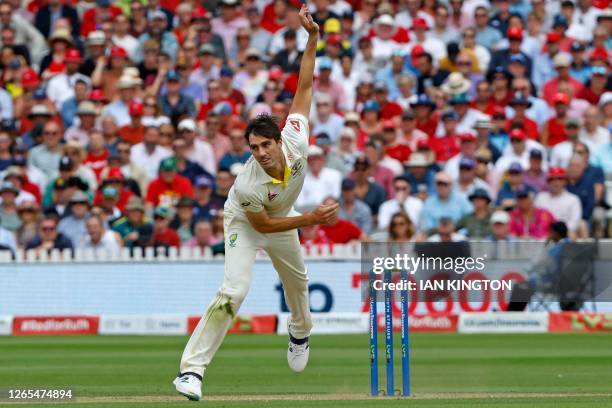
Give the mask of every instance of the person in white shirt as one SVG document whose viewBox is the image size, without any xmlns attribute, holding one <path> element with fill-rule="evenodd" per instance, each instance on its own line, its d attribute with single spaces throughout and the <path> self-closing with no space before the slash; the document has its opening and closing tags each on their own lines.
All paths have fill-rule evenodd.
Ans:
<svg viewBox="0 0 612 408">
<path fill-rule="evenodd" d="M 316 112 L 313 116 L 312 120 L 313 124 L 313 134 L 328 133 L 333 144 L 336 144 L 339 139 L 340 134 L 344 126 L 344 119 L 339 115 L 334 112 L 333 99 L 328 93 L 319 93 L 316 98 Z"/>
<path fill-rule="evenodd" d="M 179 123 L 177 129 L 179 133 L 184 139 L 186 143 L 187 155 L 186 155 L 188 159 L 197 163 L 208 172 L 213 175 L 216 174 L 217 166 L 213 149 L 209 143 L 203 140 L 197 138 L 198 134 L 198 129 L 194 120 L 190 118 L 186 118 Z"/>
<path fill-rule="evenodd" d="M 584 112 L 584 125 L 579 133 L 579 139 L 585 143 L 589 143 L 595 147 L 603 147 L 609 143 L 610 137 L 610 131 L 601 125 L 601 115 L 599 109 L 595 106 L 591 106 Z"/>
<path fill-rule="evenodd" d="M 138 48 L 140 45 L 139 41 L 133 36 L 129 34 L 130 26 L 129 17 L 125 14 L 118 14 L 113 21 L 113 33 L 111 40 L 114 45 L 123 48 L 129 56 L 130 60 L 134 61 L 138 56 Z"/>
<path fill-rule="evenodd" d="M 554 216 L 556 220 L 565 222 L 574 237 L 580 226 L 582 213 L 582 205 L 580 199 L 575 195 L 566 190 L 567 181 L 567 176 L 565 170 L 559 167 L 554 167 L 549 170 L 548 179 L 550 190 L 538 193 L 534 202 L 534 206 L 538 208 L 543 208 L 547 210 Z"/>
<path fill-rule="evenodd" d="M 64 102 L 74 97 L 74 85 L 77 78 L 85 76 L 77 72 L 82 61 L 81 53 L 75 49 L 70 49 L 66 51 L 64 59 L 65 67 L 66 67 L 65 72 L 56 75 L 49 80 L 46 91 L 48 97 L 54 104 L 57 110 L 60 111 Z M 85 81 L 89 82 L 89 78 L 85 77 Z"/>
<path fill-rule="evenodd" d="M 519 128 L 515 129 L 511 130 L 509 135 L 511 143 L 506 147 L 502 153 L 502 155 L 495 164 L 495 169 L 499 174 L 503 174 L 509 167 L 512 163 L 517 162 L 524 168 L 529 168 L 529 159 L 530 153 L 534 148 L 542 152 L 542 167 L 545 172 L 547 169 L 547 154 L 545 148 L 539 143 L 533 140 L 527 138 L 525 131 Z"/>
<path fill-rule="evenodd" d="M 159 145 L 160 135 L 159 127 L 150 126 L 146 128 L 144 135 L 143 142 L 137 144 L 132 147 L 130 153 L 130 161 L 143 168 L 149 181 L 155 179 L 158 175 L 159 165 L 162 160 L 168 157 L 172 156 L 172 151 Z"/>
<path fill-rule="evenodd" d="M 458 134 L 460 152 L 449 159 L 444 167 L 444 172 L 450 175 L 453 180 L 457 180 L 459 176 L 459 171 L 460 163 L 465 159 L 475 159 L 478 138 L 472 131 Z"/>
<path fill-rule="evenodd" d="M 378 228 L 381 230 L 386 229 L 389 225 L 393 217 L 393 215 L 402 210 L 407 214 L 414 225 L 418 224 L 420 218 L 420 214 L 424 203 L 419 199 L 411 195 L 411 185 L 408 179 L 403 176 L 397 176 L 394 180 L 394 184 L 395 198 L 386 201 L 380 206 L 378 214 Z"/>
<path fill-rule="evenodd" d="M 318 36 L 318 27 L 309 14 L 307 6 L 303 4 L 299 16 L 310 36 L 302 58 L 297 88 L 285 125 L 281 131 L 273 117 L 263 114 L 249 122 L 245 133 L 252 155 L 236 178 L 224 207 L 225 263 L 223 284 L 195 329 L 182 354 L 179 374 L 174 382 L 177 392 L 193 400 L 201 399 L 202 377 L 221 344 L 249 290 L 255 258 L 260 249 L 266 251 L 283 284 L 284 296 L 291 314 L 288 321 L 289 345 L 287 352 L 288 366 L 295 372 L 301 372 L 306 368 L 310 351 L 309 338 L 312 326 L 309 303 L 308 278 L 301 252 L 297 228 L 321 224 L 337 223 L 338 203 L 319 206 L 313 211 L 302 215 L 295 211 L 294 204 L 305 182 L 308 148 L 309 126 L 308 119 L 312 95 L 314 63 Z"/>
<path fill-rule="evenodd" d="M 566 120 L 565 127 L 567 140 L 559 143 L 554 146 L 551 151 L 550 164 L 551 167 L 556 167 L 567 168 L 568 165 L 571 158 L 574 153 L 574 149 L 577 143 L 579 143 L 579 135 L 580 123 L 579 119 L 569 118 Z M 584 144 L 592 151 L 596 150 L 590 141 L 584 141 Z"/>
<path fill-rule="evenodd" d="M 409 45 L 410 51 L 415 45 L 419 44 L 432 55 L 435 65 L 438 65 L 441 59 L 446 56 L 446 46 L 442 41 L 435 37 L 426 35 L 430 27 L 425 19 L 419 17 L 413 20 L 412 30 L 414 37 Z"/>
<path fill-rule="evenodd" d="M 93 216 L 87 220 L 86 225 L 87 233 L 80 242 L 76 243 L 78 249 L 94 249 L 99 256 L 102 252 L 108 255 L 116 254 L 120 251 L 122 244 L 119 234 L 114 231 L 105 228 L 105 222 L 98 216 Z"/>
<path fill-rule="evenodd" d="M 325 167 L 325 160 L 323 148 L 314 145 L 308 147 L 308 170 L 306 173 L 305 182 L 301 192 L 297 199 L 295 204 L 297 208 L 306 209 L 317 207 L 329 196 L 336 198 L 340 198 L 342 175 L 338 170 Z"/>
</svg>

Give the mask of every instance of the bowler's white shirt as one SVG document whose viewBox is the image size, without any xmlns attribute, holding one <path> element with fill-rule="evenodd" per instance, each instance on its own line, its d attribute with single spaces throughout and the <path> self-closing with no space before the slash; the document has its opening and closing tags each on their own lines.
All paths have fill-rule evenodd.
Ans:
<svg viewBox="0 0 612 408">
<path fill-rule="evenodd" d="M 288 116 L 284 127 L 281 132 L 282 143 L 281 148 L 285 158 L 288 170 L 286 170 L 286 183 L 282 183 L 268 175 L 258 162 L 251 156 L 247 161 L 243 169 L 237 177 L 230 191 L 224 207 L 226 216 L 246 217 L 246 212 L 259 212 L 264 209 L 272 216 L 289 216 L 293 211 L 293 206 L 303 186 L 306 173 L 308 140 L 310 134 L 308 121 L 303 115 L 293 113 Z"/>
</svg>

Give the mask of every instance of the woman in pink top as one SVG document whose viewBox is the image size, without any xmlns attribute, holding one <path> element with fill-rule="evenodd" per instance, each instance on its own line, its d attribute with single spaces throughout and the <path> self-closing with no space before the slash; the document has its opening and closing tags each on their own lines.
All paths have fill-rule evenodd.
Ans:
<svg viewBox="0 0 612 408">
<path fill-rule="evenodd" d="M 554 216 L 546 209 L 534 207 L 532 193 L 522 187 L 517 193 L 517 206 L 509 213 L 510 217 L 509 229 L 511 234 L 517 237 L 522 238 L 543 239 L 548 236 L 549 227 L 555 220 Z"/>
</svg>

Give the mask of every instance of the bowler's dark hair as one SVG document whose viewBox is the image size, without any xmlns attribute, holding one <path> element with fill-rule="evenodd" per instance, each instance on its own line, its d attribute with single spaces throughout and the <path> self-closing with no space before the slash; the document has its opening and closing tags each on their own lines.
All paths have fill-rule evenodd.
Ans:
<svg viewBox="0 0 612 408">
<path fill-rule="evenodd" d="M 254 134 L 258 136 L 266 138 L 275 140 L 276 142 L 280 141 L 281 137 L 281 133 L 278 124 L 277 119 L 269 114 L 263 113 L 258 115 L 255 119 L 253 119 L 249 122 L 245 131 L 245 137 L 248 144 L 250 134 Z"/>
</svg>

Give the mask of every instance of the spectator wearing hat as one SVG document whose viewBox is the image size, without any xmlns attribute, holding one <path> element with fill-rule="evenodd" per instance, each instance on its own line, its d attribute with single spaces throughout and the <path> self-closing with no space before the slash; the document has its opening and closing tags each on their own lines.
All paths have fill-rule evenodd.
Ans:
<svg viewBox="0 0 612 408">
<path fill-rule="evenodd" d="M 213 182 L 211 178 L 207 176 L 200 176 L 195 180 L 194 187 L 194 200 L 193 211 L 195 220 L 201 220 L 199 219 L 210 221 L 215 213 L 222 208 L 218 201 L 213 199 L 212 195 L 213 191 Z"/>
<path fill-rule="evenodd" d="M 101 30 L 96 30 L 89 33 L 85 42 L 85 56 L 83 61 L 79 68 L 79 73 L 80 73 L 89 78 L 93 73 L 100 58 L 104 56 L 106 49 L 106 44 L 107 40 L 105 32 Z"/>
<path fill-rule="evenodd" d="M 537 56 L 534 62 L 534 68 L 531 76 L 534 86 L 539 90 L 545 82 L 553 78 L 556 73 L 553 62 L 554 57 L 559 53 L 560 49 L 561 36 L 555 31 L 547 33 L 544 49 Z"/>
<path fill-rule="evenodd" d="M 502 155 L 495 164 L 495 168 L 499 174 L 505 173 L 511 164 L 515 162 L 520 164 L 523 168 L 527 168 L 529 165 L 529 157 L 531 150 L 536 149 L 542 151 L 543 163 L 547 163 L 547 156 L 543 145 L 533 140 L 527 138 L 527 135 L 523 129 L 519 128 L 514 128 L 509 133 L 510 144 L 503 149 Z M 544 170 L 548 169 L 544 166 Z"/>
<path fill-rule="evenodd" d="M 540 139 L 543 145 L 548 147 L 552 147 L 559 143 L 564 141 L 567 139 L 565 123 L 568 118 L 568 110 L 570 102 L 570 98 L 567 94 L 561 93 L 556 93 L 552 101 L 555 113 L 553 117 L 548 120 L 545 125 Z"/>
<path fill-rule="evenodd" d="M 490 207 L 491 199 L 489 193 L 484 188 L 475 188 L 468 198 L 472 204 L 473 208 L 472 212 L 464 216 L 457 222 L 456 227 L 458 232 L 472 239 L 481 239 L 491 234 L 491 224 L 490 226 L 491 211 Z"/>
<path fill-rule="evenodd" d="M 567 118 L 565 122 L 565 130 L 566 140 L 558 143 L 551 149 L 550 163 L 552 167 L 556 167 L 567 168 L 567 167 L 572 156 L 577 143 L 579 143 L 579 133 L 581 126 L 580 120 L 573 118 Z M 586 143 L 591 151 L 594 146 L 587 142 Z"/>
<path fill-rule="evenodd" d="M 113 222 L 111 226 L 112 230 L 118 233 L 123 241 L 125 246 L 129 248 L 149 246 L 152 242 L 153 232 L 153 225 L 148 217 L 145 216 L 145 205 L 139 197 L 134 196 L 130 198 L 126 206 L 125 215 Z"/>
<path fill-rule="evenodd" d="M 25 249 L 28 250 L 32 249 L 38 251 L 50 251 L 54 249 L 62 250 L 69 249 L 73 249 L 73 245 L 69 238 L 60 232 L 58 230 L 58 218 L 54 215 L 46 215 L 40 223 L 38 234 L 26 244 Z"/>
<path fill-rule="evenodd" d="M 509 227 L 510 217 L 507 211 L 497 210 L 491 215 L 490 220 L 491 230 L 491 234 L 485 237 L 486 241 L 498 242 L 503 241 L 515 241 L 516 239 L 511 233 Z"/>
<path fill-rule="evenodd" d="M 411 186 L 411 191 L 416 193 L 424 191 L 428 194 L 433 194 L 435 191 L 435 181 L 434 181 L 436 170 L 431 165 L 426 155 L 422 151 L 418 151 L 411 154 L 410 159 L 405 163 L 406 171 L 403 177 L 407 178 Z"/>
<path fill-rule="evenodd" d="M 490 156 L 491 156 L 489 160 L 494 162 L 501 156 L 501 152 L 492 142 L 490 137 L 492 134 L 493 125 L 489 119 L 482 119 L 476 121 L 473 129 L 477 138 L 476 143 L 476 152 L 485 150 L 489 152 Z M 503 133 L 503 137 L 507 138 L 508 137 L 506 133 Z M 506 140 L 503 141 L 506 143 Z"/>
<path fill-rule="evenodd" d="M 15 233 L 18 248 L 23 248 L 27 243 L 37 235 L 38 231 L 38 227 L 41 215 L 40 209 L 37 203 L 33 201 L 25 201 L 18 206 L 17 209 L 18 215 L 22 223 L 18 230 Z M 3 228 L 5 231 L 11 232 Z"/>
<path fill-rule="evenodd" d="M 507 172 L 507 179 L 503 182 L 502 186 L 497 195 L 495 203 L 496 207 L 500 207 L 506 209 L 513 208 L 516 204 L 516 195 L 518 190 L 524 190 L 535 194 L 536 190 L 531 186 L 525 183 L 524 178 L 524 169 L 520 163 L 516 162 L 509 165 Z"/>
<path fill-rule="evenodd" d="M 334 69 L 334 62 L 329 56 L 323 56 L 316 60 L 316 67 L 318 70 L 318 74 L 313 83 L 313 89 L 316 95 L 328 95 L 332 100 L 332 108 L 335 109 L 346 110 L 348 107 L 343 87 L 341 84 L 332 79 L 332 72 Z"/>
<path fill-rule="evenodd" d="M 173 208 L 182 196 L 193 197 L 193 187 L 189 179 L 178 174 L 176 164 L 176 159 L 172 157 L 161 160 L 159 168 L 159 177 L 151 181 L 147 189 L 145 201 L 150 206 L 161 206 L 169 208 Z"/>
<path fill-rule="evenodd" d="M 325 162 L 326 160 L 324 150 L 315 144 L 308 147 L 308 168 L 302 190 L 296 201 L 296 208 L 313 208 L 321 204 L 327 196 L 339 197 L 342 177 L 342 174 L 337 170 L 326 167 Z"/>
<path fill-rule="evenodd" d="M 47 46 L 45 42 L 45 37 L 28 21 L 17 13 L 19 9 L 16 9 L 12 4 L 7 2 L 0 5 L 0 29 L 7 27 L 11 27 L 14 31 L 14 44 L 22 44 L 27 45 L 33 63 L 37 65 L 40 63 L 41 59 L 47 50 Z"/>
<path fill-rule="evenodd" d="M 88 77 L 80 76 L 76 78 L 74 85 L 74 96 L 64 102 L 61 107 L 60 112 L 64 128 L 69 129 L 75 122 L 79 122 L 76 119 L 78 109 L 80 104 L 87 101 L 91 88 L 91 82 Z"/>
<path fill-rule="evenodd" d="M 457 126 L 459 119 L 458 114 L 453 110 L 449 110 L 444 112 L 441 116 L 442 136 L 430 138 L 429 144 L 435 155 L 435 162 L 445 162 L 455 155 L 459 153 L 459 141 L 457 137 Z"/>
<path fill-rule="evenodd" d="M 179 236 L 175 230 L 170 227 L 170 212 L 168 208 L 160 206 L 154 209 L 154 224 L 152 246 L 156 247 L 179 247 L 181 241 Z"/>
<path fill-rule="evenodd" d="M 591 105 L 596 105 L 600 102 L 602 95 L 612 89 L 612 78 L 610 75 L 610 66 L 608 62 L 604 65 L 595 65 L 590 68 L 590 75 L 584 87 L 576 94 L 576 98 L 587 100 Z"/>
<path fill-rule="evenodd" d="M 123 74 L 116 83 L 117 92 L 119 97 L 113 102 L 105 106 L 102 113 L 103 116 L 109 115 L 113 117 L 118 127 L 121 127 L 129 124 L 131 120 L 129 113 L 129 104 L 134 101 L 138 84 L 134 78 Z M 111 96 L 105 89 L 104 93 L 106 97 L 111 98 Z M 115 95 L 114 89 L 111 95 Z"/>
<path fill-rule="evenodd" d="M 362 115 L 361 113 L 362 119 L 360 123 L 360 128 L 368 135 L 382 132 L 382 126 L 380 105 L 377 101 L 369 99 L 363 103 Z"/>
<path fill-rule="evenodd" d="M 96 119 L 98 113 L 95 106 L 92 102 L 84 100 L 85 101 L 80 102 L 77 109 L 76 114 L 78 118 L 78 122 L 69 127 L 64 134 L 64 139 L 67 141 L 75 141 L 84 146 L 88 145 L 91 132 L 94 131 Z"/>
<path fill-rule="evenodd" d="M 42 143 L 30 149 L 28 156 L 28 165 L 36 167 L 44 173 L 48 175 L 53 175 L 57 170 L 62 151 L 62 147 L 59 143 L 62 137 L 62 133 L 59 125 L 53 121 L 49 121 L 44 125 L 42 135 Z"/>
<path fill-rule="evenodd" d="M 582 206 L 579 198 L 574 194 L 567 191 L 567 176 L 564 169 L 557 167 L 552 167 L 548 173 L 549 191 L 539 192 L 536 197 L 534 203 L 536 207 L 545 209 L 555 216 L 556 220 L 565 222 L 571 235 L 575 237 L 581 224 L 582 210 Z"/>
<path fill-rule="evenodd" d="M 95 0 L 95 6 L 90 8 L 83 14 L 81 28 L 81 36 L 87 37 L 90 32 L 96 30 L 96 27 L 104 22 L 110 22 L 118 15 L 122 13 L 122 9 L 117 6 L 112 4 L 110 0 Z"/>
<path fill-rule="evenodd" d="M 192 161 L 199 164 L 205 170 L 211 174 L 215 174 L 217 166 L 217 158 L 215 157 L 215 153 L 209 142 L 197 138 L 199 131 L 193 119 L 187 118 L 179 122 L 178 129 L 179 133 L 186 143 L 186 157 Z M 214 120 L 219 120 L 219 118 L 209 115 L 208 123 Z M 207 137 L 208 135 L 208 131 L 213 131 L 213 129 L 207 129 Z"/>
<path fill-rule="evenodd" d="M 416 116 L 412 110 L 408 110 L 403 113 L 401 117 L 401 121 L 399 125 L 398 133 L 400 134 L 400 138 L 401 142 L 405 144 L 410 148 L 411 152 L 417 150 L 417 144 L 420 142 L 427 142 L 428 138 L 428 135 L 416 127 Z"/>
<path fill-rule="evenodd" d="M 86 178 L 92 179 L 95 183 L 95 177 L 89 168 L 86 167 L 77 174 L 81 161 L 77 163 L 72 157 L 82 160 L 83 152 L 79 145 L 72 142 L 68 149 L 64 148 L 63 151 L 69 150 L 74 155 L 70 156 L 64 154 L 60 159 L 59 164 L 54 173 L 57 177 L 52 182 L 48 184 L 43 195 L 43 206 L 50 206 L 54 200 L 54 190 L 58 187 L 62 187 L 66 189 L 74 188 L 73 192 L 79 189 L 86 192 L 90 189 Z M 66 194 L 66 203 L 70 200 L 71 192 Z M 60 208 L 59 215 L 63 214 L 65 208 Z M 86 174 L 86 177 L 81 177 L 82 174 Z"/>
<path fill-rule="evenodd" d="M 41 195 L 39 187 L 28 180 L 27 175 L 24 168 L 13 164 L 3 172 L 3 180 L 13 183 L 19 193 L 15 199 L 18 206 L 22 203 L 31 201 L 39 203 L 41 202 Z"/>
<path fill-rule="evenodd" d="M 142 123 L 142 118 L 144 114 L 144 105 L 140 102 L 132 101 L 128 107 L 128 111 L 130 118 L 130 123 L 118 129 L 121 140 L 128 142 L 131 145 L 141 143 L 144 137 L 145 127 Z"/>
<path fill-rule="evenodd" d="M 15 185 L 9 181 L 3 181 L 0 185 L 0 198 L 2 199 L 0 203 L 0 227 L 8 230 L 12 232 L 16 231 L 21 225 L 21 221 L 18 215 L 16 199 L 19 193 Z"/>
<path fill-rule="evenodd" d="M 108 254 L 117 254 L 122 246 L 122 241 L 120 235 L 114 231 L 106 228 L 106 222 L 99 216 L 91 216 L 86 223 L 86 233 L 78 243 L 76 248 L 83 249 L 92 249 L 99 252 L 104 252 Z"/>
<path fill-rule="evenodd" d="M 411 29 L 413 36 L 409 45 L 409 49 L 416 45 L 420 45 L 429 52 L 432 56 L 437 66 L 447 53 L 445 44 L 437 38 L 429 35 L 428 31 L 430 30 L 431 26 L 424 18 L 418 17 L 413 19 Z"/>
<path fill-rule="evenodd" d="M 503 29 L 508 38 L 508 48 L 497 51 L 492 54 L 491 60 L 489 66 L 489 75 L 495 67 L 501 67 L 507 69 L 512 55 L 521 55 L 524 59 L 527 76 L 530 77 L 532 73 L 532 62 L 530 57 L 521 50 L 521 46 L 523 39 L 523 33 L 521 28 L 517 27 Z"/>
<path fill-rule="evenodd" d="M 543 169 L 543 158 L 542 151 L 538 149 L 532 149 L 529 153 L 529 166 L 524 170 L 523 179 L 524 183 L 533 187 L 537 191 L 544 191 L 548 189 L 547 174 Z"/>
<path fill-rule="evenodd" d="M 464 194 L 467 198 L 476 189 L 480 188 L 486 190 L 490 195 L 490 188 L 486 181 L 479 178 L 476 174 L 476 162 L 473 158 L 465 157 L 460 160 L 458 174 L 456 181 L 456 188 L 458 192 Z"/>
<path fill-rule="evenodd" d="M 406 4 L 406 8 L 402 10 L 395 15 L 395 23 L 401 27 L 411 27 L 415 18 L 423 18 L 430 27 L 434 24 L 434 19 L 430 13 L 419 7 L 419 3 L 410 1 Z M 368 16 L 362 9 L 361 12 L 356 12 L 355 19 L 363 22 L 360 24 L 367 24 L 373 16 Z M 372 9 L 375 15 L 377 3 L 372 3 Z M 366 7 L 367 12 L 367 4 L 365 4 L 361 7 Z M 360 28 L 358 24 L 357 28 Z"/>
<path fill-rule="evenodd" d="M 257 96 L 263 91 L 264 87 L 268 80 L 268 73 L 262 63 L 262 54 L 258 49 L 250 47 L 246 52 L 246 62 L 244 68 L 238 71 L 234 77 L 234 86 L 242 91 L 246 99 L 246 106 L 252 106 L 256 101 Z"/>
<path fill-rule="evenodd" d="M 538 124 L 527 116 L 526 111 L 531 107 L 531 103 L 525 94 L 518 92 L 512 96 L 509 105 L 513 111 L 513 115 L 507 120 L 506 127 L 508 132 L 515 127 L 519 127 L 524 129 L 529 139 L 538 140 L 540 132 L 539 133 Z"/>
<path fill-rule="evenodd" d="M 578 41 L 574 41 L 571 46 L 570 50 L 571 54 L 571 62 L 569 70 L 569 75 L 574 79 L 578 81 L 582 84 L 586 84 L 587 83 L 591 73 L 590 66 L 584 55 L 585 47 L 582 43 Z"/>
<path fill-rule="evenodd" d="M 456 180 L 459 176 L 460 164 L 463 159 L 474 159 L 478 140 L 476 135 L 472 131 L 458 134 L 457 137 L 459 144 L 459 152 L 447 160 L 443 170 L 450 175 L 453 180 Z"/>
<path fill-rule="evenodd" d="M 411 184 L 409 179 L 404 176 L 397 176 L 394 180 L 394 198 L 393 198 L 382 203 L 379 209 L 377 220 L 379 229 L 385 229 L 389 226 L 394 214 L 401 211 L 405 212 L 409 217 L 412 223 L 416 225 L 419 221 L 421 212 L 424 203 L 419 199 L 411 195 Z"/>
<path fill-rule="evenodd" d="M 68 215 L 67 215 L 61 219 L 58 225 L 58 231 L 70 239 L 71 242 L 78 244 L 83 239 L 87 232 L 86 223 L 89 217 L 89 211 L 90 205 L 88 196 L 84 191 L 76 190 L 70 199 L 69 204 Z"/>
<path fill-rule="evenodd" d="M 374 93 L 375 101 L 379 104 L 380 108 L 380 114 L 381 118 L 387 120 L 392 119 L 401 115 L 403 110 L 401 106 L 395 102 L 389 100 L 389 94 L 387 86 L 384 82 L 378 81 L 374 85 Z"/>
<path fill-rule="evenodd" d="M 196 110 L 195 101 L 191 97 L 181 93 L 181 76 L 176 70 L 171 70 L 166 75 L 166 93 L 159 96 L 159 102 L 161 113 L 169 118 L 174 123 L 178 123 L 178 121 L 185 117 L 196 117 Z"/>
<path fill-rule="evenodd" d="M 356 183 L 354 180 L 346 178 L 341 182 L 341 195 L 339 201 L 340 207 L 338 217 L 349 221 L 358 226 L 365 234 L 369 234 L 372 230 L 372 216 L 370 208 L 364 202 L 357 198 L 355 193 Z"/>
<path fill-rule="evenodd" d="M 78 72 L 79 67 L 82 62 L 82 58 L 80 53 L 76 48 L 71 48 L 66 51 L 63 60 L 65 67 L 65 72 L 59 73 L 49 80 L 46 90 L 48 97 L 54 104 L 57 110 L 61 109 L 63 103 L 74 96 L 74 85 L 77 78 L 83 78 L 84 76 Z M 88 80 L 85 76 L 86 82 Z"/>
<path fill-rule="evenodd" d="M 156 40 L 160 45 L 161 52 L 169 56 L 172 61 L 175 62 L 179 45 L 175 34 L 167 29 L 170 24 L 167 15 L 160 9 L 158 9 L 149 13 L 149 21 L 150 23 L 149 30 L 141 35 L 138 39 L 140 46 L 136 48 L 137 52 L 134 59 L 134 62 L 139 63 L 143 60 L 142 52 L 144 43 L 150 39 Z M 170 17 L 170 22 L 172 18 Z"/>
<path fill-rule="evenodd" d="M 409 38 L 409 34 L 406 28 L 398 25 L 390 14 L 380 14 L 374 21 L 373 27 L 370 31 L 369 35 L 371 39 L 373 56 L 375 63 L 378 68 L 382 67 L 389 59 L 394 49 L 399 48 L 404 44 L 408 43 Z"/>
<path fill-rule="evenodd" d="M 563 81 L 569 83 L 573 89 L 573 94 L 578 94 L 581 90 L 583 86 L 582 83 L 570 76 L 571 55 L 564 53 L 557 53 L 553 59 L 553 65 L 557 73 L 557 76 L 545 82 L 542 88 L 542 98 L 552 106 L 555 102 L 555 96 L 559 91 L 559 84 Z"/>
<path fill-rule="evenodd" d="M 555 220 L 554 216 L 546 209 L 540 208 L 534 206 L 534 192 L 522 188 L 516 191 L 516 207 L 509 212 L 510 219 L 509 226 L 510 233 L 520 239 L 543 239 L 547 237 L 550 226 Z"/>
</svg>

